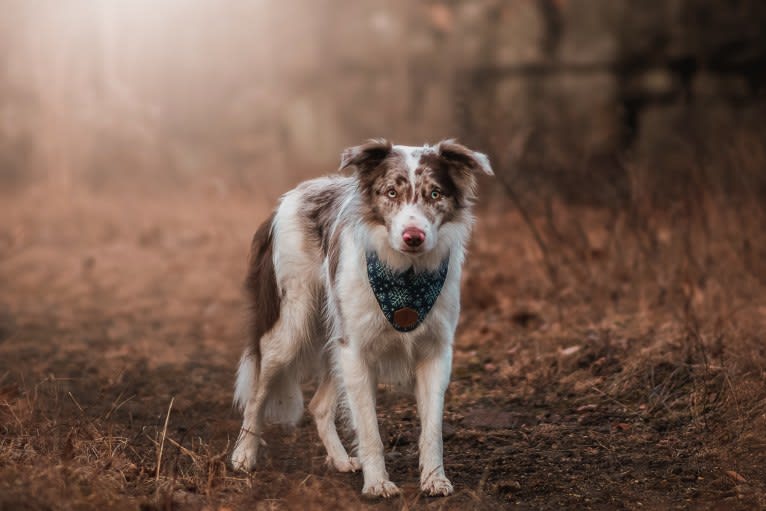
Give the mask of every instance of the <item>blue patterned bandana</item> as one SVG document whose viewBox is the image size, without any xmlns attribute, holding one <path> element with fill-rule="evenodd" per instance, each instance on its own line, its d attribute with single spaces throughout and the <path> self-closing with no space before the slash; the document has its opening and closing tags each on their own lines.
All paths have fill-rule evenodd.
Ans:
<svg viewBox="0 0 766 511">
<path fill-rule="evenodd" d="M 415 329 L 423 322 L 433 306 L 440 293 L 447 275 L 449 263 L 449 254 L 443 261 L 436 271 L 416 273 L 413 267 L 402 273 L 397 273 L 382 263 L 376 253 L 370 251 L 367 255 L 367 271 L 370 284 L 381 309 L 388 320 L 397 331 L 404 332 L 409 332 Z"/>
</svg>

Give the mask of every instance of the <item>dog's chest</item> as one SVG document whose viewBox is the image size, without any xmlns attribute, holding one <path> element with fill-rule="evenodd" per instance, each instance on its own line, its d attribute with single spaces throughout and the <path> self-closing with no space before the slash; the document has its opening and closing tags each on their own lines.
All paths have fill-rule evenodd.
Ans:
<svg viewBox="0 0 766 511">
<path fill-rule="evenodd" d="M 370 281 L 366 259 L 362 258 L 349 260 L 339 277 L 336 297 L 339 303 L 340 317 L 336 318 L 342 326 L 343 335 L 351 342 L 359 344 L 366 354 L 372 357 L 391 356 L 397 357 L 402 356 L 409 359 L 433 339 L 443 336 L 453 322 L 447 295 L 454 287 L 449 279 L 455 277 L 443 267 L 443 273 L 438 279 L 442 283 L 429 291 L 433 300 L 426 313 L 422 308 L 420 312 L 423 316 L 413 328 L 398 330 L 389 318 L 373 288 L 377 284 Z M 426 301 L 418 302 L 419 292 L 402 300 L 391 300 L 392 307 L 385 305 L 395 322 L 396 306 L 414 300 L 411 305 L 413 309 L 428 302 L 423 296 L 419 298 Z M 383 299 L 393 299 L 389 296 Z"/>
</svg>

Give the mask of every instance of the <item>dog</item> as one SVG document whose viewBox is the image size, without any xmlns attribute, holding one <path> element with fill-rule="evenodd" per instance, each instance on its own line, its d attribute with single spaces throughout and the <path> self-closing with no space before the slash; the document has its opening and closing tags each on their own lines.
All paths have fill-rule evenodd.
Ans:
<svg viewBox="0 0 766 511">
<path fill-rule="evenodd" d="M 340 170 L 354 170 L 304 182 L 282 197 L 278 207 L 254 234 L 245 286 L 251 307 L 250 342 L 240 359 L 233 400 L 245 416 L 231 459 L 234 469 L 253 471 L 265 423 L 296 425 L 304 412 L 301 379 L 316 376 L 319 385 L 309 405 L 330 464 L 342 472 L 362 470 L 365 497 L 389 497 L 399 494 L 399 488 L 389 480 L 376 415 L 377 383 L 398 384 L 414 391 L 421 427 L 419 442 L 420 488 L 428 496 L 448 496 L 454 489 L 443 468 L 442 419 L 445 393 L 450 378 L 453 340 L 459 316 L 461 270 L 473 222 L 471 207 L 476 198 L 477 175 L 493 175 L 488 157 L 451 140 L 418 147 L 395 145 L 381 138 L 342 151 Z M 341 403 L 356 435 L 357 456 L 352 458 L 342 444 L 335 425 Z"/>
</svg>

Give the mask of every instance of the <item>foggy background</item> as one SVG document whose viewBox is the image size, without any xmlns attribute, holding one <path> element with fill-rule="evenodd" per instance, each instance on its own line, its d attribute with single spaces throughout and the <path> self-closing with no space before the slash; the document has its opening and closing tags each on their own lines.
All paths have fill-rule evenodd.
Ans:
<svg viewBox="0 0 766 511">
<path fill-rule="evenodd" d="M 281 192 L 298 179 L 334 171 L 341 149 L 370 137 L 387 137 L 398 143 L 419 144 L 452 136 L 489 154 L 497 170 L 516 186 L 534 183 L 586 201 L 602 201 L 632 193 L 626 162 L 640 162 L 663 191 L 686 187 L 689 175 L 679 163 L 702 151 L 717 154 L 733 145 L 762 146 L 766 60 L 766 4 L 757 1 L 677 0 L 466 0 L 462 1 L 252 0 L 3 0 L 0 18 L 0 183 L 5 190 L 40 182 L 97 189 L 131 184 L 211 187 L 220 190 L 272 187 Z M 745 188 L 764 181 L 753 175 Z"/>
</svg>

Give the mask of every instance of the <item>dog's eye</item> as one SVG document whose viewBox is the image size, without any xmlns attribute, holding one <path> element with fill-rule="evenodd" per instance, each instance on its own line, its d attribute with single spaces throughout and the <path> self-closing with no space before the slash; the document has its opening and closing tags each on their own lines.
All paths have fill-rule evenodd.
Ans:
<svg viewBox="0 0 766 511">
<path fill-rule="evenodd" d="M 430 196 L 432 200 L 437 200 L 441 198 L 442 196 L 441 192 L 438 190 L 432 190 Z"/>
<path fill-rule="evenodd" d="M 394 189 L 392 188 L 387 191 L 387 196 L 390 198 L 396 198 L 397 196 L 397 191 Z"/>
</svg>

